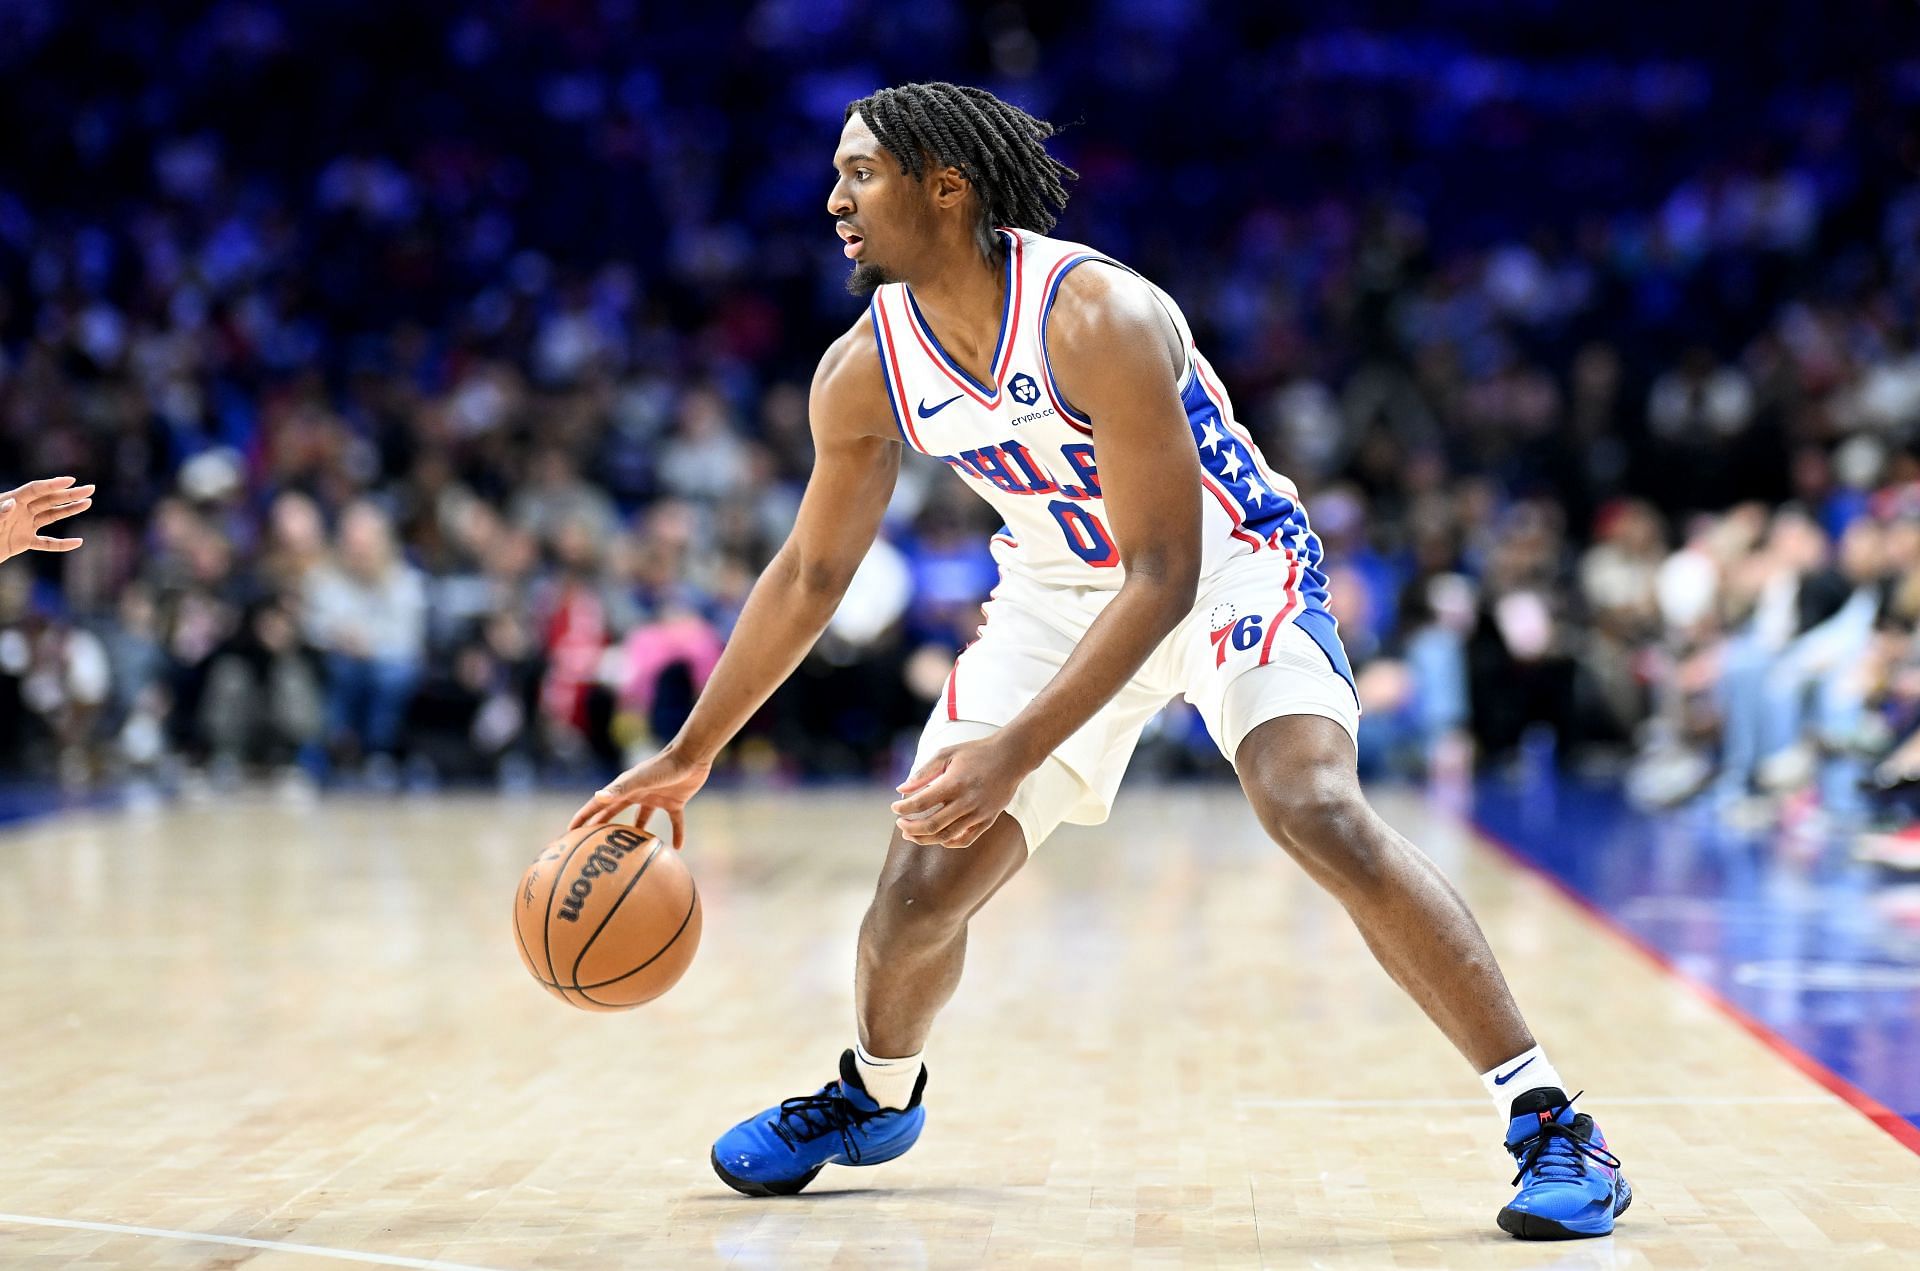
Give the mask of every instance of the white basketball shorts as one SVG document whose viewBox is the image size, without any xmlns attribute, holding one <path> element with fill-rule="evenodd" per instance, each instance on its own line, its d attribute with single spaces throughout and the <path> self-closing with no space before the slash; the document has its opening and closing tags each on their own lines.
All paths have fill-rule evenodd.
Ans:
<svg viewBox="0 0 1920 1271">
<path fill-rule="evenodd" d="M 1195 607 L 1121 690 L 1020 785 L 1008 810 L 1021 825 L 1031 851 L 1062 822 L 1096 825 L 1105 821 L 1143 727 L 1172 697 L 1185 694 L 1229 763 L 1249 731 L 1270 719 L 1301 714 L 1330 718 L 1356 737 L 1360 711 L 1348 664 L 1330 614 L 1304 606 L 1287 584 L 1290 572 L 1286 558 L 1277 552 L 1239 558 L 1201 583 Z M 1047 586 L 1005 571 L 987 604 L 978 638 L 962 652 L 921 736 L 914 764 L 916 769 L 941 748 L 986 736 L 1011 721 L 1050 682 L 1115 592 Z"/>
</svg>

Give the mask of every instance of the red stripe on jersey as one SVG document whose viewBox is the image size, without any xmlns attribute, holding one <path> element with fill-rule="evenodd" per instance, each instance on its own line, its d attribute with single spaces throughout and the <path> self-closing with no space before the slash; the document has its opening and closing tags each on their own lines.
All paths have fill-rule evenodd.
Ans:
<svg viewBox="0 0 1920 1271">
<path fill-rule="evenodd" d="M 892 390 L 898 394 L 900 417 L 915 448 L 923 453 L 928 453 L 918 437 L 912 423 L 913 415 L 911 404 L 907 399 L 886 307 L 883 299 L 878 306 L 886 354 L 892 371 Z"/>
<path fill-rule="evenodd" d="M 1047 355 L 1045 345 L 1046 334 L 1044 325 L 1046 314 L 1042 313 L 1039 320 L 1042 324 L 1039 334 L 1042 349 L 1043 363 L 1042 386 L 1059 419 L 1084 435 L 1093 436 L 1093 429 L 1074 418 L 1055 394 L 1050 359 Z M 1052 290 L 1055 279 L 1068 267 L 1100 258 L 1090 254 L 1076 253 L 1057 262 L 1043 283 L 1041 293 L 1043 300 Z"/>
<path fill-rule="evenodd" d="M 1013 359 L 1016 339 L 1019 327 L 1024 283 L 1024 247 L 1018 232 L 1009 231 L 1013 256 L 1013 295 L 1006 342 L 999 365 L 995 368 L 994 381 L 997 396 Z"/>
</svg>

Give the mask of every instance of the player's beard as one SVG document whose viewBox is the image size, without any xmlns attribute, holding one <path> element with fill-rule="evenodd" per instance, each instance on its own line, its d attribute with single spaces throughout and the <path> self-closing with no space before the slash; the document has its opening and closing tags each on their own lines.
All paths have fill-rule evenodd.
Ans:
<svg viewBox="0 0 1920 1271">
<path fill-rule="evenodd" d="M 847 290 L 857 298 L 870 298 L 878 288 L 896 280 L 878 263 L 861 262 L 856 264 L 846 280 Z"/>
</svg>

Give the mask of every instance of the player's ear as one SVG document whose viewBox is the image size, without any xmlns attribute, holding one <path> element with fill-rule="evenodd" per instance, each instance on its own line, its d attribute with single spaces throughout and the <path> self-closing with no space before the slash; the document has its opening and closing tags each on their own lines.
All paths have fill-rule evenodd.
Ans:
<svg viewBox="0 0 1920 1271">
<path fill-rule="evenodd" d="M 954 207 L 964 199 L 971 188 L 971 183 L 958 167 L 949 165 L 935 170 L 930 176 L 929 184 L 935 205 L 942 208 Z"/>
</svg>

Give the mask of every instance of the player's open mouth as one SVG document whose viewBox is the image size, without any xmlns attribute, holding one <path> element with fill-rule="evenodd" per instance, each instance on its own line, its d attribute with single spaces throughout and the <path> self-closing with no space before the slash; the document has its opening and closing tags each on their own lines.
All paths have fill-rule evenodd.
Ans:
<svg viewBox="0 0 1920 1271">
<path fill-rule="evenodd" d="M 844 241 L 843 255 L 850 259 L 857 258 L 864 244 L 864 237 L 842 225 L 838 227 L 838 232 Z"/>
</svg>

